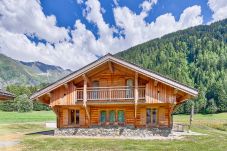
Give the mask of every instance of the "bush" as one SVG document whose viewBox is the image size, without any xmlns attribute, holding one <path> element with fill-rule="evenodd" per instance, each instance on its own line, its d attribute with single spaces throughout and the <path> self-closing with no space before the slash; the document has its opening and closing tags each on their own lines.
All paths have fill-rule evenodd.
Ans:
<svg viewBox="0 0 227 151">
<path fill-rule="evenodd" d="M 206 109 L 206 113 L 211 114 L 216 113 L 218 109 L 214 100 L 215 99 L 212 99 L 208 100 L 208 103 Z"/>
<path fill-rule="evenodd" d="M 17 109 L 15 105 L 15 101 L 13 100 L 10 100 L 6 101 L 0 102 L 0 110 L 8 112 L 16 111 Z"/>
<path fill-rule="evenodd" d="M 17 110 L 19 112 L 27 112 L 32 111 L 33 107 L 33 102 L 29 100 L 27 95 L 25 94 L 21 94 L 23 95 L 20 95 L 17 97 L 15 99 Z"/>
<path fill-rule="evenodd" d="M 33 101 L 33 110 L 35 111 L 39 111 L 46 110 L 46 111 L 50 110 L 50 107 L 46 105 L 36 101 Z"/>
</svg>

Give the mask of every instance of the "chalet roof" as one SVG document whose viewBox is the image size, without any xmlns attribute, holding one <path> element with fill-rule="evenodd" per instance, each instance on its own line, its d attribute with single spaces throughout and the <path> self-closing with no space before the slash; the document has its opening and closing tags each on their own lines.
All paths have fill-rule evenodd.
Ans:
<svg viewBox="0 0 227 151">
<path fill-rule="evenodd" d="M 51 84 L 44 88 L 34 93 L 31 97 L 31 99 L 34 99 L 47 93 L 72 80 L 95 68 L 100 65 L 107 62 L 108 61 L 110 61 L 128 68 L 137 72 L 140 74 L 144 75 L 160 82 L 180 90 L 193 96 L 197 96 L 199 94 L 198 93 L 197 89 L 195 89 L 179 82 L 168 77 L 162 75 L 158 73 L 144 68 L 133 63 L 127 61 L 121 58 L 120 58 L 108 53 L 108 54 L 85 66 L 75 71 Z"/>
<path fill-rule="evenodd" d="M 15 96 L 11 93 L 4 90 L 0 89 L 0 101 L 1 99 L 1 98 L 8 99 L 14 98 Z"/>
</svg>

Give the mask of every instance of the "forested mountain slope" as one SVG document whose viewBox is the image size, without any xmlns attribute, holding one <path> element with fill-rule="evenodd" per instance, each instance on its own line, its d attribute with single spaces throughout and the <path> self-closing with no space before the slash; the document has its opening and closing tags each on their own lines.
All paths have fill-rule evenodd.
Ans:
<svg viewBox="0 0 227 151">
<path fill-rule="evenodd" d="M 117 54 L 116 55 L 129 61 L 162 74 L 170 77 L 188 85 L 197 88 L 200 94 L 195 103 L 195 112 L 202 112 L 210 113 L 215 112 L 222 112 L 227 111 L 227 19 L 208 25 L 203 25 L 194 27 L 166 35 L 161 38 L 155 39 L 131 48 Z M 190 101 L 179 108 L 178 113 L 189 112 L 191 103 Z"/>
</svg>

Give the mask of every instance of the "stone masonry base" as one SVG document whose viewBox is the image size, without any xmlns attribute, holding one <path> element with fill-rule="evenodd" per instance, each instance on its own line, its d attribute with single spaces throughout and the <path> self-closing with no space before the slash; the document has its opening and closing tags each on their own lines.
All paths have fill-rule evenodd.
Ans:
<svg viewBox="0 0 227 151">
<path fill-rule="evenodd" d="M 169 128 L 138 128 L 120 127 L 112 127 L 108 128 L 104 127 L 96 127 L 92 128 L 61 128 L 55 129 L 54 134 L 54 135 L 61 136 L 91 136 L 98 137 L 111 136 L 116 137 L 114 136 L 133 137 L 144 137 L 159 136 L 163 136 L 167 137 L 171 133 L 171 129 Z"/>
</svg>

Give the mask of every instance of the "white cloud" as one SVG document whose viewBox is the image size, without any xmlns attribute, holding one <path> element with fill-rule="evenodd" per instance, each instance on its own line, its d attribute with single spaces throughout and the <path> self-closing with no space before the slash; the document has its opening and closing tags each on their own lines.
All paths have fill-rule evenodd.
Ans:
<svg viewBox="0 0 227 151">
<path fill-rule="evenodd" d="M 40 5 L 40 2 L 37 0 L 21 0 L 17 1 L 13 0 L 1 0 L 0 3 L 0 12 L 1 16 L 0 21 L 0 26 L 2 26 L 6 29 L 11 32 L 18 33 L 25 33 L 29 35 L 34 35 L 40 38 L 40 39 L 44 39 L 50 42 L 55 42 L 62 41 L 69 38 L 67 29 L 66 29 L 62 27 L 57 27 L 56 24 L 56 20 L 55 16 L 51 15 L 52 16 L 45 16 Z"/>
<path fill-rule="evenodd" d="M 214 19 L 210 22 L 212 22 L 220 20 L 227 18 L 227 1 L 225 0 L 208 0 L 208 4 L 210 8 L 213 12 L 212 18 Z"/>
<path fill-rule="evenodd" d="M 79 20 L 75 21 L 74 28 L 68 31 L 67 29 L 58 27 L 56 24 L 56 20 L 55 16 L 45 16 L 40 5 L 39 1 L 29 1 L 25 4 L 27 5 L 17 4 L 10 0 L 11 1 L 1 1 L 0 12 L 2 16 L 0 19 L 0 52 L 19 60 L 28 61 L 33 61 L 38 60 L 50 64 L 58 65 L 67 68 L 76 69 L 87 64 L 93 60 L 97 59 L 96 55 L 100 56 L 109 52 L 114 53 L 124 50 L 132 46 L 177 30 L 201 24 L 203 20 L 201 14 L 201 7 L 196 5 L 186 8 L 182 13 L 178 21 L 170 12 L 157 17 L 155 21 L 149 23 L 145 21 L 145 19 L 152 8 L 157 2 L 156 0 L 150 1 L 145 1 L 139 6 L 143 8 L 140 14 L 135 13 L 127 7 L 121 7 L 117 4 L 113 10 L 116 26 L 111 26 L 104 21 L 103 14 L 104 12 L 99 1 L 98 0 L 78 1 L 84 3 L 86 7 L 84 13 L 84 17 L 91 23 L 97 26 L 99 38 L 95 37 L 93 33 Z M 49 43 L 45 44 L 41 43 L 36 44 L 30 41 L 24 34 L 28 34 L 34 34 L 40 38 L 48 41 L 54 43 L 54 45 Z M 118 33 L 120 32 L 125 36 L 113 37 L 113 33 Z M 73 36 L 69 40 L 68 32 Z M 120 31 L 117 29 L 123 29 Z"/>
<path fill-rule="evenodd" d="M 143 15 L 142 13 L 138 15 L 131 11 L 129 8 L 125 7 L 118 7 L 114 9 L 114 14 L 117 26 L 121 27 L 126 37 L 125 40 L 127 44 L 131 45 L 135 45 L 148 40 L 159 37 L 165 34 L 189 27 L 201 24 L 202 22 L 201 10 L 200 6 L 195 5 L 195 6 L 190 7 L 186 8 L 180 16 L 180 17 L 179 21 L 176 21 L 174 17 L 171 13 L 164 14 L 158 17 L 154 22 L 148 23 L 145 21 L 146 15 Z"/>
<path fill-rule="evenodd" d="M 119 5 L 118 0 L 113 0 L 115 6 L 118 6 Z"/>
<path fill-rule="evenodd" d="M 157 0 L 146 0 L 139 6 L 142 7 L 143 11 L 146 12 L 150 11 L 153 5 L 157 3 Z"/>
<path fill-rule="evenodd" d="M 78 4 L 82 4 L 83 2 L 83 0 L 76 0 Z"/>
</svg>

